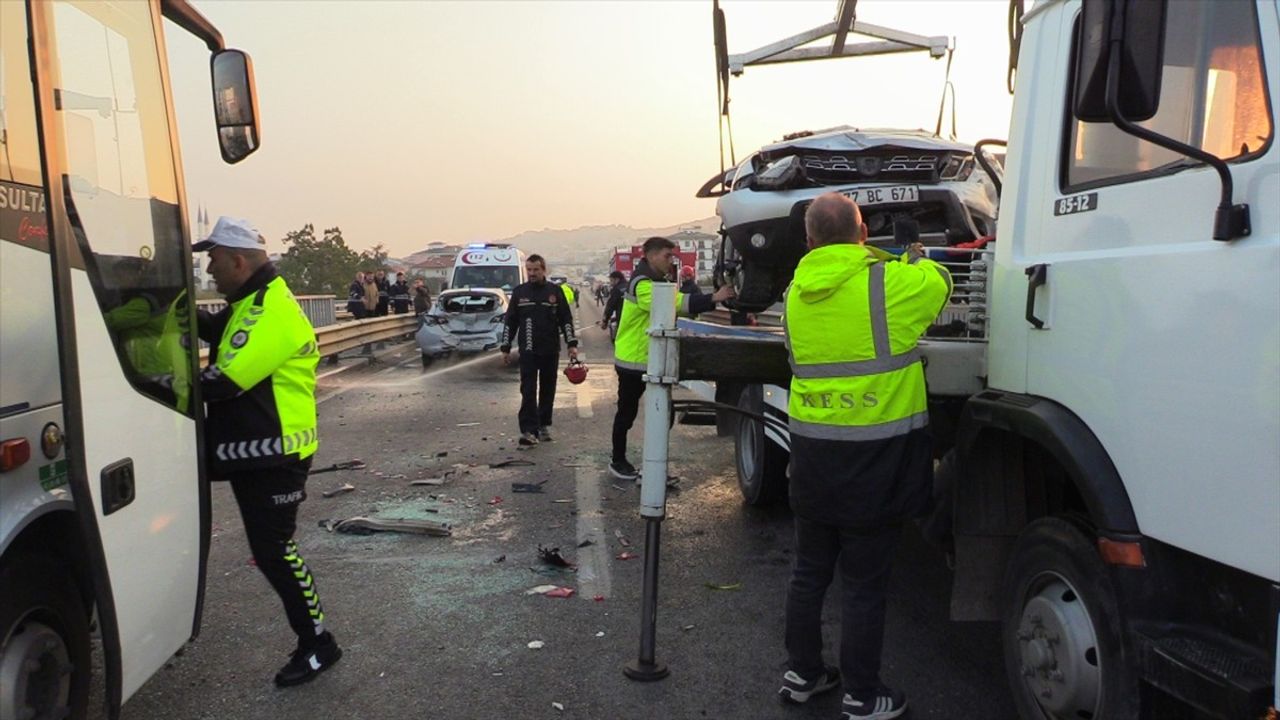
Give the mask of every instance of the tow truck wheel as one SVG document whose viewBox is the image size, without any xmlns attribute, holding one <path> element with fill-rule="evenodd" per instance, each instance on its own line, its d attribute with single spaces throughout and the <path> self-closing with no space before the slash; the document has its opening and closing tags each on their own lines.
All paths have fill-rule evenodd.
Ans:
<svg viewBox="0 0 1280 720">
<path fill-rule="evenodd" d="M 1008 681 L 1021 718 L 1049 720 L 1136 720 L 1138 687 L 1123 651 L 1123 629 L 1116 596 L 1091 534 L 1072 520 L 1050 516 L 1031 522 L 1018 538 L 1005 576 L 1002 642 Z"/>
<path fill-rule="evenodd" d="M 755 506 L 768 505 L 780 500 L 786 496 L 788 481 L 786 476 L 789 454 L 765 435 L 763 424 L 743 416 L 739 416 L 735 436 L 735 455 L 740 490 L 747 505 Z M 748 385 L 742 390 L 737 407 L 759 415 L 764 412 L 763 389 L 761 385 Z"/>
<path fill-rule="evenodd" d="M 90 633 L 87 613 L 73 582 L 64 575 L 57 574 L 54 568 L 65 568 L 67 563 L 51 558 L 28 557 L 0 567 L 0 633 L 0 718 L 30 718 L 37 720 L 86 716 L 88 707 L 90 664 Z"/>
</svg>

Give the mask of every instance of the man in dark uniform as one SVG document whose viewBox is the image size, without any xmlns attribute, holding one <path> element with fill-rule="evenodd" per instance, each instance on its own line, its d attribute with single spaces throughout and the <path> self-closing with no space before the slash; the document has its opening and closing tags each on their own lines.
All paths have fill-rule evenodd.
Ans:
<svg viewBox="0 0 1280 720">
<path fill-rule="evenodd" d="M 398 272 L 396 276 L 396 282 L 390 286 L 390 293 L 392 305 L 395 314 L 403 314 L 408 313 L 411 302 L 409 287 L 405 280 L 404 272 Z"/>
<path fill-rule="evenodd" d="M 577 359 L 577 341 L 574 331 L 572 314 L 561 286 L 546 281 L 545 260 L 535 253 L 527 258 L 525 265 L 528 281 L 517 286 L 512 292 L 505 320 L 500 348 L 505 363 L 511 363 L 512 340 L 518 340 L 522 402 L 518 417 L 521 445 L 533 445 L 551 440 L 550 431 L 557 379 L 560 335 L 564 337 L 570 359 Z"/>
<path fill-rule="evenodd" d="M 306 498 L 305 484 L 318 441 L 316 404 L 314 394 L 318 349 L 314 329 L 267 256 L 264 239 L 247 220 L 221 217 L 207 240 L 194 244 L 193 251 L 209 251 L 208 269 L 228 305 L 216 314 L 201 312 L 198 316 L 199 336 L 210 344 L 209 364 L 199 376 L 203 398 L 207 404 L 206 448 L 211 458 L 213 478 L 229 481 L 241 513 L 254 561 L 280 598 L 298 643 L 290 661 L 276 674 L 275 683 L 282 687 L 305 683 L 338 661 L 342 653 L 324 623 L 325 617 L 312 576 L 293 538 L 299 505 Z"/>
<path fill-rule="evenodd" d="M 615 270 L 610 273 L 609 278 L 611 284 L 607 291 L 607 299 L 600 324 L 601 329 L 609 329 L 611 323 L 615 323 L 620 316 L 623 302 L 623 296 L 626 289 L 626 279 L 623 273 Z"/>
<path fill-rule="evenodd" d="M 347 309 L 355 319 L 361 319 L 367 316 L 364 300 L 364 272 L 357 271 L 354 279 L 349 288 L 349 292 L 347 304 Z"/>
</svg>

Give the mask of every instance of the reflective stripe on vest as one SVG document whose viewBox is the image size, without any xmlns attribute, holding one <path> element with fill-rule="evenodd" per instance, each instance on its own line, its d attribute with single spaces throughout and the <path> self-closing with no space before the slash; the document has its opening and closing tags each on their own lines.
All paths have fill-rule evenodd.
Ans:
<svg viewBox="0 0 1280 720">
<path fill-rule="evenodd" d="M 868 293 L 875 357 L 867 360 L 826 363 L 802 364 L 797 362 L 791 345 L 789 328 L 784 313 L 783 322 L 791 369 L 794 376 L 803 379 L 854 377 L 880 374 L 904 368 L 921 359 L 918 347 L 896 355 L 892 354 L 888 327 L 885 294 L 885 265 L 878 261 L 868 268 Z"/>
<path fill-rule="evenodd" d="M 908 264 L 862 257 L 848 248 L 833 248 L 807 257 L 797 269 L 793 287 L 788 290 L 783 323 L 793 375 L 788 402 L 789 429 L 798 436 L 831 441 L 875 441 L 900 436 L 928 426 L 927 400 L 923 367 L 915 340 L 935 314 L 943 284 L 918 285 L 912 278 L 919 277 L 915 268 L 900 276 Z M 865 263 L 865 269 L 830 287 L 828 296 L 817 294 L 808 302 L 800 298 L 822 285 L 806 286 L 807 282 L 829 282 L 849 262 Z M 887 288 L 896 293 L 909 292 L 911 296 L 893 296 L 893 317 L 888 312 Z"/>
</svg>

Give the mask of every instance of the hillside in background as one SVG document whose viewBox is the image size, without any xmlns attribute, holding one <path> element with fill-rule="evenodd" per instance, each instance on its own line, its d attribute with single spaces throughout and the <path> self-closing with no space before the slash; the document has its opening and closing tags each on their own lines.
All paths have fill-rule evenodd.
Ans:
<svg viewBox="0 0 1280 720">
<path fill-rule="evenodd" d="M 494 240 L 495 242 L 512 244 L 529 254 L 537 253 L 547 257 L 551 263 L 564 262 L 583 263 L 596 260 L 615 247 L 626 247 L 649 236 L 669 236 L 687 228 L 714 234 L 719 229 L 719 218 L 713 216 L 671 226 L 652 228 L 636 228 L 625 225 L 608 225 L 586 226 L 570 229 L 547 229 L 526 231 L 513 236 Z M 392 260 L 393 265 L 412 264 L 427 256 L 424 249 L 402 258 Z"/>
<path fill-rule="evenodd" d="M 571 229 L 547 229 L 523 232 L 497 241 L 512 244 L 529 253 L 539 253 L 551 260 L 568 258 L 581 253 L 599 254 L 616 247 L 626 247 L 643 238 L 656 235 L 665 236 L 690 228 L 709 233 L 715 233 L 719 227 L 719 217 L 710 217 L 666 227 L 652 228 L 635 228 L 623 225 L 587 226 Z"/>
</svg>

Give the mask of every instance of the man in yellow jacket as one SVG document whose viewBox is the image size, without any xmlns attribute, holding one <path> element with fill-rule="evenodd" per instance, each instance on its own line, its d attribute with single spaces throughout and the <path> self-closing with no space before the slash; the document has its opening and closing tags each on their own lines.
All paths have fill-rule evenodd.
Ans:
<svg viewBox="0 0 1280 720">
<path fill-rule="evenodd" d="M 843 684 L 843 717 L 858 720 L 890 720 L 906 712 L 906 694 L 882 685 L 879 675 L 890 564 L 903 522 L 930 510 L 932 461 L 925 380 L 916 342 L 941 311 L 952 290 L 948 270 L 924 257 L 918 242 L 899 258 L 866 245 L 867 230 L 856 204 L 846 196 L 831 192 L 818 197 L 807 210 L 805 224 L 810 252 L 800 261 L 786 295 L 784 321 L 793 375 L 789 396 L 789 426 L 791 437 L 790 495 L 796 530 L 795 562 L 787 596 L 785 639 L 790 662 L 779 695 L 795 703 Z M 822 657 L 821 613 L 824 597 L 838 563 L 842 580 L 842 625 L 839 669 L 824 664 Z"/>
<path fill-rule="evenodd" d="M 626 458 L 627 434 L 634 422 L 646 387 L 643 377 L 648 361 L 650 312 L 653 282 L 674 282 L 676 244 L 664 237 L 649 237 L 642 246 L 643 258 L 637 265 L 624 292 L 615 345 L 615 368 L 618 378 L 618 400 L 612 431 L 612 458 L 609 468 L 611 475 L 622 480 L 638 480 L 639 472 Z M 731 286 L 725 285 L 712 294 L 694 293 L 677 293 L 677 310 L 680 315 L 694 315 L 714 309 L 716 304 L 735 297 Z"/>
</svg>

